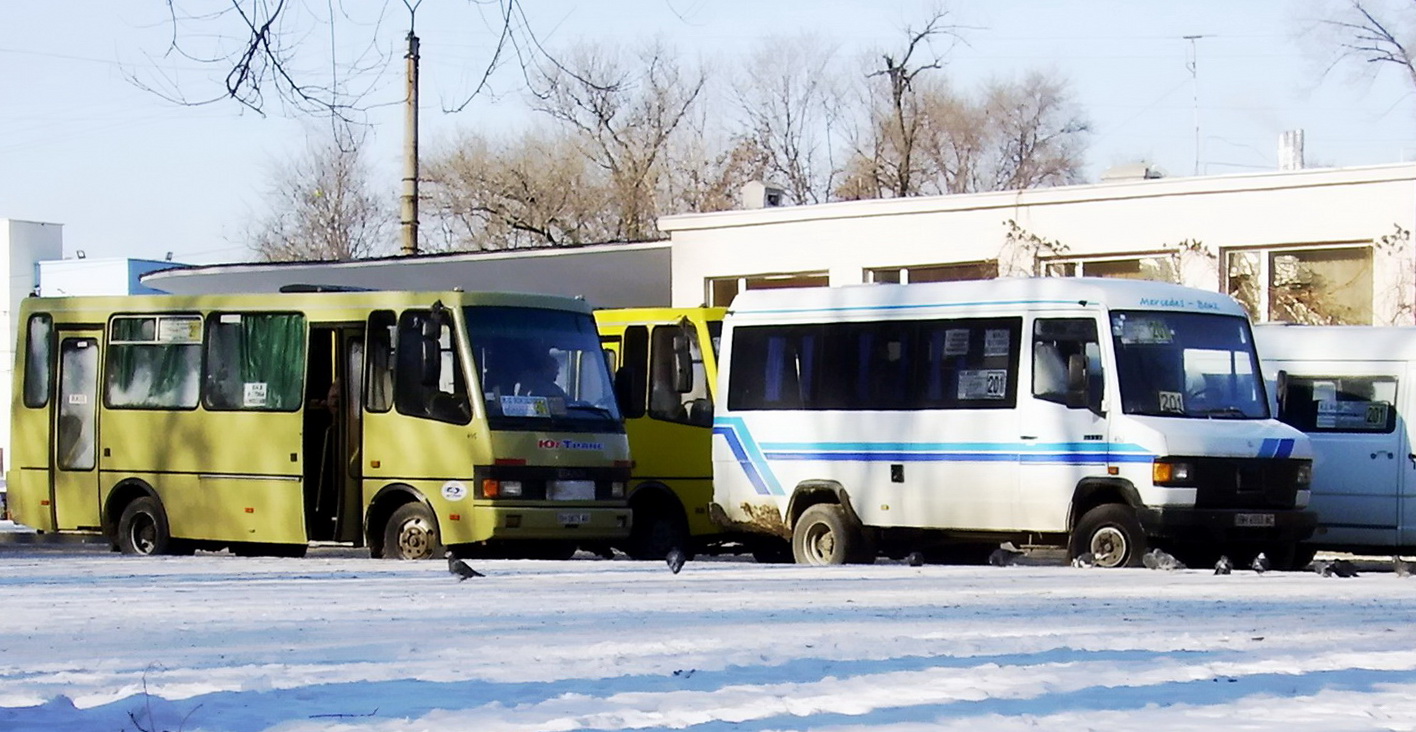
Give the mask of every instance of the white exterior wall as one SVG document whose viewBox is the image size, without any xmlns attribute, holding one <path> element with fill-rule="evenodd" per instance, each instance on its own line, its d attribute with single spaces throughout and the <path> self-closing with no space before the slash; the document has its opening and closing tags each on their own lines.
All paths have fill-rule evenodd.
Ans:
<svg viewBox="0 0 1416 732">
<path fill-rule="evenodd" d="M 1220 288 L 1223 249 L 1345 244 L 1366 245 L 1401 228 L 1416 231 L 1416 164 L 1371 167 L 1119 182 L 1035 190 L 865 201 L 664 217 L 659 226 L 670 234 L 673 247 L 672 294 L 674 306 L 695 306 L 705 301 L 706 279 L 827 270 L 832 286 L 865 282 L 867 269 L 999 260 L 1001 275 L 1020 274 L 1030 260 L 1003 251 L 1011 219 L 1027 232 L 1068 247 L 1064 259 L 1159 254 L 1185 240 L 1199 241 L 1213 257 L 1193 256 L 1183 259 L 1184 284 L 1209 289 Z M 1412 262 L 1416 260 L 1409 235 L 1391 254 L 1374 253 L 1374 317 L 1376 322 L 1408 323 L 1413 296 Z"/>
<path fill-rule="evenodd" d="M 0 219 L 0 248 L 5 254 L 0 260 L 0 294 L 5 304 L 4 317 L 0 318 L 0 390 L 5 404 L 4 415 L 0 420 L 0 445 L 4 450 L 4 465 L 8 467 L 10 435 L 10 397 L 12 390 L 18 324 L 16 320 L 21 300 L 33 292 L 37 286 L 36 275 L 37 263 L 42 260 L 57 259 L 62 256 L 62 226 L 57 224 Z"/>
</svg>

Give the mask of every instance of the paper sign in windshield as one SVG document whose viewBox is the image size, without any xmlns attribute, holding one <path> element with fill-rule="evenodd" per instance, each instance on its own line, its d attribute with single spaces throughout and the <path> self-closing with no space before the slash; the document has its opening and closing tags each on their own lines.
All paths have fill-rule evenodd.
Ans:
<svg viewBox="0 0 1416 732">
<path fill-rule="evenodd" d="M 1327 429 L 1342 429 L 1366 431 L 1383 429 L 1387 425 L 1389 404 L 1380 402 L 1321 400 L 1317 403 L 1316 427 Z"/>
<path fill-rule="evenodd" d="M 1006 397 L 1008 373 L 1006 369 L 980 369 L 978 370 L 963 370 L 959 371 L 957 398 L 961 400 L 1000 400 Z"/>
<path fill-rule="evenodd" d="M 551 417 L 551 412 L 547 397 L 531 396 L 501 396 L 500 401 L 503 414 L 507 416 L 520 417 Z"/>
<path fill-rule="evenodd" d="M 267 406 L 268 394 L 268 383 L 260 382 L 243 383 L 243 407 L 263 407 Z"/>
</svg>

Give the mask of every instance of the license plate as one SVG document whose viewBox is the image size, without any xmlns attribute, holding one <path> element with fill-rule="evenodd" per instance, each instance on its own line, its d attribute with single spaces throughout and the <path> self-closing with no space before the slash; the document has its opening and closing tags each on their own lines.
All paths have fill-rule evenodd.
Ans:
<svg viewBox="0 0 1416 732">
<path fill-rule="evenodd" d="M 548 486 L 548 498 L 552 500 L 571 501 L 595 500 L 595 483 L 591 480 L 551 480 Z"/>
<path fill-rule="evenodd" d="M 558 522 L 563 525 L 581 525 L 590 523 L 590 515 L 587 513 L 570 513 L 562 512 L 557 514 Z"/>
<path fill-rule="evenodd" d="M 1235 526 L 1240 527 L 1271 527 L 1275 526 L 1275 515 L 1270 513 L 1241 513 L 1235 515 Z"/>
</svg>

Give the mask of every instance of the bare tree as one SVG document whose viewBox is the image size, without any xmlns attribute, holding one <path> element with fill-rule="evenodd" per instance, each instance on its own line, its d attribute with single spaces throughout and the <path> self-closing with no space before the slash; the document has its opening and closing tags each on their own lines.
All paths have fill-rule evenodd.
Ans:
<svg viewBox="0 0 1416 732">
<path fill-rule="evenodd" d="M 302 156 L 278 169 L 266 194 L 268 211 L 251 225 L 247 233 L 248 244 L 260 259 L 267 261 L 349 260 L 380 253 L 393 220 L 389 197 L 377 193 L 369 183 L 369 172 L 362 158 L 360 141 L 341 142 L 327 139 L 320 142 L 310 142 Z"/>
<path fill-rule="evenodd" d="M 578 142 L 570 135 L 533 129 L 514 140 L 493 141 L 468 133 L 449 150 L 433 154 L 426 167 L 428 202 L 434 229 L 442 232 L 441 250 L 486 250 L 583 244 L 609 240 L 618 229 L 609 198 L 609 189 L 599 171 L 594 168 Z"/>
<path fill-rule="evenodd" d="M 1083 136 L 1091 128 L 1070 98 L 1066 83 L 1041 72 L 1033 72 L 1016 82 L 994 83 L 988 90 L 983 106 L 986 128 L 996 141 L 991 160 L 986 162 L 993 173 L 986 190 L 1012 190 L 1079 182 L 1083 160 Z"/>
<path fill-rule="evenodd" d="M 1374 72 L 1380 68 L 1394 66 L 1398 68 L 1412 88 L 1416 89 L 1416 28 L 1416 0 L 1399 0 L 1395 2 L 1382 2 L 1371 0 L 1343 0 L 1330 15 L 1318 21 L 1332 34 L 1336 49 L 1334 64 L 1354 62 L 1367 65 Z"/>
<path fill-rule="evenodd" d="M 842 110 L 845 106 L 840 76 L 831 74 L 835 53 L 829 45 L 812 36 L 793 39 L 766 38 L 740 71 L 732 91 L 743 119 L 745 145 L 750 145 L 760 176 L 782 187 L 789 203 L 800 204 L 827 202 L 841 171 L 837 160 Z"/>
<path fill-rule="evenodd" d="M 655 198 L 670 141 L 698 99 L 707 81 L 703 70 L 684 71 L 664 47 L 655 42 L 632 57 L 620 51 L 582 45 L 570 53 L 564 65 L 540 66 L 532 76 L 533 108 L 564 125 L 580 139 L 590 160 L 607 175 L 619 223 L 613 239 L 630 241 L 657 238 L 655 222 L 658 213 Z"/>
</svg>

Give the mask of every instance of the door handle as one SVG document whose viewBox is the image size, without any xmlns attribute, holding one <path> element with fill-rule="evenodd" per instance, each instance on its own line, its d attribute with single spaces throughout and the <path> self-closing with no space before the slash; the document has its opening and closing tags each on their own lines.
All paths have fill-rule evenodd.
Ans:
<svg viewBox="0 0 1416 732">
<path fill-rule="evenodd" d="M 1034 435 L 1021 435 L 1019 439 L 1026 440 L 1034 440 L 1038 439 L 1038 436 Z M 1416 456 L 1413 456 L 1413 459 L 1416 459 Z"/>
<path fill-rule="evenodd" d="M 1370 454 L 1371 459 L 1377 459 L 1379 456 L 1384 454 L 1388 459 L 1394 459 L 1394 454 L 1392 451 L 1384 450 L 1377 450 Z"/>
</svg>

